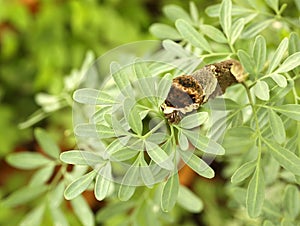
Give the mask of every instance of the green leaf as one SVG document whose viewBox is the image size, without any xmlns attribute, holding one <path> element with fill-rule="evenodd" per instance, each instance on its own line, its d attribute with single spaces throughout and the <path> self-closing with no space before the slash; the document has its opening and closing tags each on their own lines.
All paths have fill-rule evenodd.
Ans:
<svg viewBox="0 0 300 226">
<path fill-rule="evenodd" d="M 95 185 L 94 190 L 95 196 L 98 201 L 101 201 L 108 195 L 110 186 L 111 184 L 110 177 L 111 179 L 111 165 L 109 164 L 107 164 L 103 167 L 102 167 L 96 177 Z"/>
<path fill-rule="evenodd" d="M 216 5 L 212 5 L 208 6 L 205 10 L 205 13 L 210 17 L 219 17 L 220 13 L 220 4 L 214 4 Z"/>
<path fill-rule="evenodd" d="M 62 179 L 55 187 L 55 188 L 50 191 L 49 200 L 50 206 L 52 206 L 54 208 L 58 208 L 61 204 L 64 199 L 64 193 L 65 185 L 63 180 Z"/>
<path fill-rule="evenodd" d="M 270 96 L 269 91 L 270 93 L 268 84 L 264 81 L 258 80 L 256 84 L 252 87 L 253 93 L 254 91 L 255 96 L 262 100 L 267 101 L 269 100 Z"/>
<path fill-rule="evenodd" d="M 260 33 L 266 28 L 270 26 L 270 25 L 273 21 L 273 19 L 269 19 L 271 20 L 263 20 L 255 23 L 251 23 L 251 25 L 246 27 L 244 30 L 244 32 L 242 34 L 242 38 L 246 39 L 250 39 L 256 36 Z"/>
<path fill-rule="evenodd" d="M 254 135 L 254 131 L 251 128 L 243 126 L 245 127 L 238 127 L 230 128 L 226 133 L 224 138 L 223 145 L 226 150 L 226 152 L 235 153 L 242 153 L 248 151 L 255 143 Z M 247 137 L 247 139 L 244 138 Z"/>
<path fill-rule="evenodd" d="M 132 96 L 132 88 L 130 84 L 129 76 L 126 74 L 125 74 L 120 65 L 116 62 L 112 62 L 110 65 L 110 70 L 113 78 L 117 86 L 124 96 Z"/>
<path fill-rule="evenodd" d="M 246 199 L 247 210 L 250 217 L 255 218 L 259 216 L 261 212 L 264 201 L 265 193 L 265 188 L 263 170 L 259 167 L 257 167 L 255 172 L 249 183 L 247 191 L 247 201 Z"/>
<path fill-rule="evenodd" d="M 201 199 L 194 194 L 194 193 L 184 186 L 179 186 L 179 190 L 177 199 L 177 203 L 182 207 L 188 211 L 192 213 L 199 213 L 203 208 L 203 203 Z"/>
<path fill-rule="evenodd" d="M 11 207 L 15 207 L 19 205 L 27 203 L 32 200 L 36 199 L 47 191 L 48 187 L 49 186 L 42 185 L 40 186 L 31 187 L 27 186 L 23 187 L 20 189 L 14 192 L 5 199 L 3 201 L 3 205 L 6 206 Z"/>
<path fill-rule="evenodd" d="M 270 73 L 274 71 L 277 66 L 278 66 L 284 55 L 287 50 L 288 46 L 288 38 L 284 38 L 279 45 L 274 54 L 270 62 L 269 67 L 267 71 L 267 73 Z"/>
<path fill-rule="evenodd" d="M 77 102 L 82 104 L 91 105 L 112 105 L 117 103 L 112 96 L 105 92 L 100 90 L 89 88 L 81 88 L 83 89 L 76 90 L 73 95 L 73 99 Z"/>
<path fill-rule="evenodd" d="M 14 153 L 10 154 L 6 157 L 6 161 L 11 165 L 19 169 L 28 170 L 35 169 L 46 165 L 52 163 L 52 161 L 39 153 L 31 152 L 21 152 L 17 153 Z"/>
<path fill-rule="evenodd" d="M 225 111 L 236 110 L 241 108 L 241 105 L 236 102 L 235 101 L 231 99 L 225 98 L 221 97 L 223 98 L 216 98 L 212 100 L 209 101 L 209 106 L 211 110 L 218 111 Z"/>
<path fill-rule="evenodd" d="M 128 123 L 130 127 L 136 134 L 141 135 L 142 133 L 143 127 L 142 120 L 136 107 L 136 101 L 133 99 L 129 97 L 125 99 L 123 105 L 123 109 L 125 116 L 126 120 Z"/>
<path fill-rule="evenodd" d="M 121 185 L 118 192 L 118 198 L 122 201 L 127 201 L 131 198 L 135 191 L 137 184 L 137 183 L 139 176 L 139 167 L 135 164 L 133 164 L 127 171 L 123 178 Z"/>
<path fill-rule="evenodd" d="M 83 124 L 78 124 L 75 128 L 75 132 L 76 136 L 83 137 L 93 138 L 102 139 L 115 137 L 117 136 L 116 131 L 114 128 L 108 127 L 104 125 L 100 124 L 88 123 L 81 123 Z"/>
<path fill-rule="evenodd" d="M 184 162 L 198 174 L 201 176 L 208 178 L 213 178 L 215 174 L 214 173 L 213 169 L 204 161 L 202 159 L 191 152 L 187 151 L 180 151 L 181 158 L 182 158 Z"/>
<path fill-rule="evenodd" d="M 260 35 L 256 37 L 254 44 L 252 55 L 252 57 L 255 63 L 256 67 L 257 74 L 258 73 L 262 71 L 264 66 L 266 62 L 266 41 L 264 37 Z"/>
<path fill-rule="evenodd" d="M 273 221 L 267 220 L 265 220 L 263 224 L 263 226 L 276 226 L 271 222 Z"/>
<path fill-rule="evenodd" d="M 50 207 L 50 211 L 52 216 L 53 221 L 53 225 L 65 226 L 69 226 L 69 224 L 63 211 L 59 208 Z"/>
<path fill-rule="evenodd" d="M 279 74 L 272 74 L 270 77 L 274 80 L 279 87 L 283 88 L 287 86 L 287 80 L 283 75 Z"/>
<path fill-rule="evenodd" d="M 238 50 L 238 53 L 237 54 L 242 65 L 246 72 L 250 74 L 255 74 L 254 69 L 255 66 L 253 61 L 249 54 L 243 50 Z"/>
<path fill-rule="evenodd" d="M 239 183 L 243 181 L 250 176 L 253 172 L 255 168 L 256 164 L 256 162 L 246 162 L 246 163 L 239 167 L 232 176 L 231 178 L 231 182 L 235 184 Z"/>
<path fill-rule="evenodd" d="M 275 140 L 280 144 L 282 144 L 284 141 L 285 143 L 286 137 L 285 128 L 283 123 L 280 117 L 273 110 L 269 109 L 268 108 L 269 124 L 271 128 L 272 134 Z"/>
<path fill-rule="evenodd" d="M 175 25 L 179 32 L 185 40 L 189 42 L 194 46 L 204 50 L 208 52 L 211 52 L 211 49 L 209 44 L 202 34 L 201 34 L 196 30 L 192 26 L 191 24 L 182 19 L 180 19 L 176 21 Z"/>
<path fill-rule="evenodd" d="M 30 186 L 36 186 L 44 184 L 48 181 L 53 174 L 53 173 L 55 166 L 54 164 L 50 164 L 52 165 L 47 165 L 37 171 L 30 180 L 29 185 Z"/>
<path fill-rule="evenodd" d="M 41 223 L 45 209 L 45 205 L 44 204 L 40 204 L 42 205 L 39 205 L 27 214 L 25 216 L 22 220 L 19 225 L 22 226 L 40 226 L 41 224 Z"/>
<path fill-rule="evenodd" d="M 118 217 L 116 216 L 119 215 L 129 212 L 131 208 L 133 208 L 135 204 L 135 202 L 128 201 L 126 202 L 121 202 L 117 201 L 119 202 L 109 202 L 97 212 L 96 217 L 96 221 L 100 223 L 106 223 L 110 220 Z"/>
<path fill-rule="evenodd" d="M 276 13 L 280 10 L 278 8 L 279 6 L 279 1 L 277 0 L 265 0 L 265 1 L 269 7 L 275 11 Z"/>
<path fill-rule="evenodd" d="M 190 52 L 187 50 L 181 45 L 171 40 L 164 40 L 162 44 L 162 45 L 164 48 L 166 50 L 174 55 L 174 56 L 182 58 L 190 57 Z M 170 77 L 167 73 L 162 79 L 167 76 L 169 76 L 171 80 L 171 78 L 172 74 Z"/>
<path fill-rule="evenodd" d="M 161 147 L 154 143 L 149 142 L 145 142 L 146 151 L 152 160 L 161 167 L 168 170 L 173 170 L 174 168 L 174 164 L 171 157 L 166 154 L 166 153 Z"/>
<path fill-rule="evenodd" d="M 281 221 L 281 222 L 280 226 L 295 226 L 294 222 L 290 219 L 288 218 L 283 217 Z"/>
<path fill-rule="evenodd" d="M 277 102 L 277 101 L 282 99 L 293 89 L 294 85 L 294 81 L 291 79 L 287 79 L 287 86 L 284 88 L 278 87 L 278 86 L 273 87 L 270 91 L 270 101 L 275 102 L 273 101 Z"/>
<path fill-rule="evenodd" d="M 70 150 L 72 151 L 63 152 L 60 156 L 61 161 L 62 161 L 68 164 L 79 165 L 86 165 L 95 166 L 99 164 L 103 164 L 104 163 L 104 159 L 100 155 L 95 152 L 86 151 L 78 150 Z"/>
<path fill-rule="evenodd" d="M 235 42 L 240 36 L 244 28 L 245 22 L 244 18 L 241 18 L 239 19 L 233 23 L 232 28 L 231 26 L 230 37 L 230 43 L 232 44 L 236 43 Z"/>
<path fill-rule="evenodd" d="M 97 173 L 96 170 L 92 170 L 92 171 L 78 178 L 70 184 L 67 187 L 64 193 L 65 198 L 68 200 L 70 200 L 75 198 L 81 194 L 81 193 L 87 189 L 92 182 L 95 177 Z"/>
<path fill-rule="evenodd" d="M 155 36 L 160 39 L 167 39 L 176 40 L 180 40 L 181 38 L 180 34 L 178 33 L 176 29 L 170 26 L 165 24 L 155 23 L 154 24 L 150 26 L 150 32 Z"/>
<path fill-rule="evenodd" d="M 279 106 L 274 106 L 271 108 L 278 112 L 288 117 L 297 121 L 300 121 L 300 105 L 296 104 L 288 104 Z"/>
<path fill-rule="evenodd" d="M 169 137 L 166 133 L 162 132 L 158 132 L 156 133 L 152 133 L 149 137 L 148 136 L 146 140 L 150 142 L 152 142 L 158 144 L 164 143 Z"/>
<path fill-rule="evenodd" d="M 276 73 L 282 73 L 287 72 L 292 70 L 300 65 L 300 52 L 297 52 L 292 55 L 291 55 L 288 57 L 287 58 L 279 67 L 275 72 Z"/>
<path fill-rule="evenodd" d="M 39 128 L 38 128 L 34 130 L 35 136 L 39 144 L 44 152 L 51 157 L 55 158 L 53 159 L 59 159 L 60 149 L 58 146 L 54 141 L 52 137 L 44 130 Z"/>
<path fill-rule="evenodd" d="M 189 148 L 189 142 L 187 138 L 182 132 L 182 130 L 179 130 L 178 133 L 178 142 L 180 149 L 185 151 L 186 150 Z"/>
<path fill-rule="evenodd" d="M 149 166 L 143 157 L 140 161 L 140 175 L 144 183 L 147 187 L 152 188 L 155 183 L 155 180 Z"/>
<path fill-rule="evenodd" d="M 183 132 L 187 137 L 189 140 L 193 145 L 193 146 L 202 151 L 206 153 L 217 155 L 223 155 L 225 152 L 224 148 L 220 145 L 214 141 L 198 133 L 193 131 L 183 130 Z"/>
<path fill-rule="evenodd" d="M 289 44 L 288 49 L 289 55 L 291 55 L 295 53 L 300 51 L 300 39 L 297 33 L 295 32 L 291 32 L 289 39 Z"/>
<path fill-rule="evenodd" d="M 192 23 L 191 19 L 188 13 L 182 8 L 176 5 L 171 4 L 164 7 L 163 6 L 163 11 L 167 18 L 171 20 L 173 22 L 177 21 L 179 19 L 183 19 L 187 21 L 188 23 Z"/>
<path fill-rule="evenodd" d="M 294 185 L 287 185 L 284 191 L 283 209 L 287 212 L 288 216 L 292 219 L 296 219 L 300 212 L 300 202 L 299 189 Z"/>
<path fill-rule="evenodd" d="M 199 15 L 197 7 L 195 3 L 191 1 L 190 3 L 189 1 L 190 16 L 191 14 L 192 20 L 193 20 L 195 24 L 197 24 L 199 20 Z"/>
<path fill-rule="evenodd" d="M 227 40 L 223 33 L 218 29 L 213 26 L 209 25 L 208 25 L 202 24 L 204 25 L 200 25 L 200 29 L 204 35 L 205 35 L 211 39 L 219 43 L 227 43 Z"/>
<path fill-rule="evenodd" d="M 179 187 L 179 180 L 178 173 L 176 172 L 174 172 L 174 174 L 168 178 L 167 182 L 164 184 L 162 192 L 161 201 L 161 207 L 164 212 L 168 212 L 171 211 L 174 206 L 175 206 L 178 195 Z"/>
<path fill-rule="evenodd" d="M 231 24 L 231 17 L 232 13 L 231 12 L 232 8 L 232 4 L 231 0 L 223 0 L 220 7 L 220 11 L 219 18 L 221 26 L 228 39 L 230 38 Z"/>
<path fill-rule="evenodd" d="M 275 142 L 271 140 L 263 139 L 264 143 L 266 144 L 270 151 L 270 154 L 277 160 L 279 164 L 287 170 L 296 175 L 300 175 L 300 158 L 290 151 L 285 148 L 284 148 Z"/>
<path fill-rule="evenodd" d="M 196 113 L 188 115 L 182 119 L 178 125 L 179 126 L 185 129 L 190 129 L 198 127 L 204 123 L 208 118 L 208 113 L 206 112 L 199 112 L 197 113 Z"/>
<path fill-rule="evenodd" d="M 160 104 L 166 99 L 171 87 L 172 83 L 172 76 L 169 72 L 168 74 L 164 75 L 160 81 L 158 85 L 156 96 L 159 97 L 162 102 Z"/>
<path fill-rule="evenodd" d="M 86 201 L 82 196 L 78 196 L 78 197 L 72 200 L 71 199 L 71 204 L 74 211 L 76 215 L 80 221 L 84 226 L 94 226 L 95 224 L 94 215 L 91 209 Z"/>
</svg>

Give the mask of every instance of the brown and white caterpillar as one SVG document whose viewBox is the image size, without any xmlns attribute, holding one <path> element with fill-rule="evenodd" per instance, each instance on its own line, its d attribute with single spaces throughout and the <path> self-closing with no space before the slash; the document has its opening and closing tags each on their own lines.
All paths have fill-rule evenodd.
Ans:
<svg viewBox="0 0 300 226">
<path fill-rule="evenodd" d="M 204 67 L 194 72 L 190 75 L 184 75 L 174 78 L 169 92 L 166 99 L 161 107 L 165 116 L 170 123 L 177 123 L 187 114 L 196 110 L 210 99 L 223 94 L 225 92 L 226 88 L 236 83 L 243 82 L 246 77 L 242 65 L 236 60 L 231 59 L 224 61 L 204 66 Z"/>
</svg>

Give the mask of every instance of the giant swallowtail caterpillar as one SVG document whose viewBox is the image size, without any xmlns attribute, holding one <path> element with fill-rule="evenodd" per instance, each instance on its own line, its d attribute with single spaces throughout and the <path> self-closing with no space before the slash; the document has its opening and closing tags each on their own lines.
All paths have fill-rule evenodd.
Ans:
<svg viewBox="0 0 300 226">
<path fill-rule="evenodd" d="M 225 61 L 204 66 L 202 69 L 197 70 L 190 75 L 184 75 L 174 78 L 172 82 L 171 88 L 164 103 L 161 106 L 165 116 L 170 123 L 178 123 L 185 115 L 194 111 L 209 100 L 221 95 L 225 92 L 226 88 L 236 83 L 243 82 L 246 76 L 242 66 L 238 61 L 230 59 Z"/>
</svg>

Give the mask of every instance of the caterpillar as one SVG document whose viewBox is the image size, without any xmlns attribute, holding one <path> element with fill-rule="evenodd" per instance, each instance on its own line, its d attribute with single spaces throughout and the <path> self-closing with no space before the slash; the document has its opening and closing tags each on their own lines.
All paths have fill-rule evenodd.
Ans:
<svg viewBox="0 0 300 226">
<path fill-rule="evenodd" d="M 182 75 L 173 79 L 171 87 L 167 97 L 161 107 L 166 119 L 171 123 L 178 124 L 185 115 L 197 110 L 198 108 L 209 100 L 221 95 L 225 92 L 226 88 L 236 83 L 239 83 L 244 81 L 246 77 L 242 66 L 239 61 L 231 59 L 216 63 L 207 65 L 189 75 Z"/>
</svg>

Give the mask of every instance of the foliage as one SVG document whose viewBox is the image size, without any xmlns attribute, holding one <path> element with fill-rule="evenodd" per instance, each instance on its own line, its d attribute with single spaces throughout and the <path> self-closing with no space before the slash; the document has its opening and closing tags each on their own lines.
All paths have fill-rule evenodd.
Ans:
<svg viewBox="0 0 300 226">
<path fill-rule="evenodd" d="M 126 3 L 135 6 L 121 12 L 115 10 L 123 6 L 121 1 L 105 1 L 104 5 L 96 1 L 58 1 L 48 0 L 44 1 L 34 0 L 30 1 L 22 0 L 14 0 L 10 1 L 0 0 L 0 7 L 0 113 L 0 122 L 1 128 L 5 128 L 7 132 L 0 135 L 1 142 L 0 153 L 1 159 L 7 153 L 13 150 L 17 144 L 29 141 L 30 134 L 28 130 L 20 132 L 17 124 L 24 121 L 28 115 L 38 109 L 34 97 L 38 98 L 37 102 L 45 98 L 49 101 L 61 101 L 40 95 L 36 96 L 37 92 L 44 92 L 61 97 L 61 93 L 65 92 L 64 81 L 65 75 L 75 68 L 79 67 L 82 62 L 87 51 L 91 49 L 98 55 L 120 44 L 147 38 L 149 35 L 142 31 L 143 26 L 147 26 L 150 22 L 150 16 L 139 1 L 131 0 Z M 66 125 L 51 118 L 50 122 L 53 127 L 70 127 L 71 123 Z M 138 20 L 131 19 L 131 8 L 141 13 Z M 60 112 L 56 114 L 59 118 L 68 116 Z M 126 32 L 121 31 L 126 27 Z"/>
<path fill-rule="evenodd" d="M 44 201 L 35 203 L 33 210 L 23 220 L 31 225 L 39 225 L 43 215 L 49 213 L 57 223 L 68 225 L 65 214 L 66 206 L 63 197 L 71 202 L 74 212 L 83 225 L 94 225 L 95 221 L 107 225 L 158 225 L 175 223 L 185 213 L 183 209 L 195 213 L 207 208 L 202 220 L 207 225 L 215 225 L 218 221 L 225 225 L 244 225 L 248 224 L 275 225 L 299 225 L 299 201 L 300 151 L 299 136 L 300 132 L 299 77 L 300 53 L 299 22 L 292 9 L 290 15 L 285 15 L 285 10 L 293 7 L 299 11 L 298 1 L 280 4 L 278 0 L 254 1 L 238 1 L 224 0 L 219 4 L 209 6 L 205 11 L 210 18 L 200 18 L 197 6 L 190 2 L 190 13 L 175 5 L 166 6 L 162 11 L 171 22 L 167 24 L 154 24 L 149 28 L 153 34 L 163 39 L 162 46 L 176 58 L 187 58 L 190 53 L 203 60 L 198 67 L 221 60 L 232 58 L 239 59 L 249 77 L 244 83 L 227 88 L 225 95 L 207 103 L 197 112 L 187 116 L 178 124 L 169 124 L 165 119 L 160 107 L 167 95 L 173 78 L 182 72 L 175 67 L 159 67 L 166 66 L 137 59 L 128 66 L 124 67 L 117 62 L 111 62 L 109 66 L 112 77 L 109 81 L 112 86 L 104 86 L 101 90 L 93 88 L 82 88 L 75 91 L 73 98 L 79 104 L 93 107 L 86 122 L 78 124 L 75 129 L 75 135 L 85 141 L 83 146 L 86 150 L 72 150 L 59 154 L 59 150 L 43 130 L 37 129 L 35 135 L 45 154 L 24 152 L 9 155 L 6 160 L 12 165 L 21 169 L 38 169 L 27 186 L 15 192 L 3 201 L 3 205 L 13 207 L 26 203 L 40 197 Z M 225 165 L 222 174 L 226 181 L 226 186 L 221 186 L 221 192 L 228 196 L 227 204 L 229 211 L 211 210 L 206 202 L 210 201 L 216 203 L 216 195 L 209 189 L 202 189 L 202 181 L 198 180 L 194 188 L 194 193 L 179 183 L 177 168 L 180 159 L 201 176 L 211 178 L 216 174 L 207 163 L 207 157 Z M 106 206 L 100 209 L 94 217 L 81 194 L 86 190 L 93 190 L 97 200 L 107 200 Z M 54 166 L 60 166 L 53 179 L 48 182 L 53 173 Z M 213 112 L 224 112 L 217 118 L 213 118 Z M 75 165 L 71 172 L 67 171 L 67 164 Z M 119 175 L 118 180 L 112 175 Z"/>
</svg>

